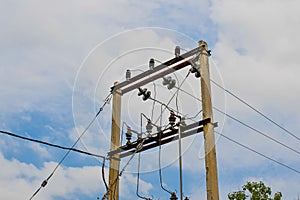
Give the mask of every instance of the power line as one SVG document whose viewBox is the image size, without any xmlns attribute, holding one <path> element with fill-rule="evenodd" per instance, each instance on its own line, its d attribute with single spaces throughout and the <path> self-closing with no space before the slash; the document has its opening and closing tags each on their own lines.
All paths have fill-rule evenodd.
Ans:
<svg viewBox="0 0 300 200">
<path fill-rule="evenodd" d="M 188 92 L 187 92 L 184 90 L 180 88 L 175 86 L 175 88 L 184 93 L 197 100 L 200 102 L 203 101 L 201 99 L 193 95 Z M 202 109 L 196 114 L 195 115 L 195 116 L 187 118 L 185 119 L 190 119 L 191 120 L 196 118 L 202 111 Z"/>
<path fill-rule="evenodd" d="M 275 139 L 270 136 L 269 136 L 261 131 L 260 131 L 257 129 L 249 125 L 234 117 L 215 107 L 213 107 L 213 109 L 228 117 L 233 120 L 250 129 L 271 140 L 276 143 L 281 145 L 290 150 L 300 155 L 300 151 L 296 150 L 293 148 L 292 148 L 285 144 Z M 201 99 L 200 99 L 189 93 L 188 93 L 190 96 L 198 100 L 199 101 L 201 101 Z"/>
<path fill-rule="evenodd" d="M 105 200 L 111 191 L 112 190 L 111 188 L 115 186 L 127 167 L 134 157 L 138 151 L 142 149 L 143 147 L 143 143 L 145 142 L 146 138 L 142 140 L 140 144 L 136 147 L 136 149 L 133 153 L 130 158 L 119 173 L 115 180 L 113 182 L 109 187 L 106 193 L 103 195 L 102 200 Z"/>
<path fill-rule="evenodd" d="M 167 109 L 172 100 L 178 92 L 181 87 L 182 86 L 189 75 L 190 73 L 190 71 L 189 71 L 182 82 L 181 83 L 177 89 L 177 91 L 173 93 L 172 97 L 170 98 L 167 104 L 162 103 L 162 105 L 166 105 L 167 106 L 163 109 L 162 114 L 165 110 L 166 109 Z M 157 118 L 157 119 L 154 123 L 156 124 L 158 122 L 159 118 Z M 155 100 L 157 99 L 153 99 L 151 100 Z M 177 111 L 178 113 L 178 110 Z"/>
<path fill-rule="evenodd" d="M 0 130 L 0 133 L 14 137 L 29 141 L 45 145 L 61 149 L 68 150 L 76 152 L 87 155 L 95 157 L 104 158 L 106 157 L 99 155 L 92 153 L 77 149 L 73 148 L 66 147 L 51 143 L 31 138 L 18 135 L 11 132 Z"/>
<path fill-rule="evenodd" d="M 172 111 L 176 110 L 175 109 L 167 105 L 159 100 L 155 99 L 151 97 L 149 97 L 149 99 L 156 102 L 165 107 L 165 109 L 166 109 L 171 112 Z M 157 122 L 161 117 L 162 116 L 160 116 L 157 120 L 156 123 L 153 124 L 156 124 Z M 178 113 L 183 116 L 184 116 L 184 114 L 179 112 Z M 162 114 L 164 111 L 165 110 L 161 111 L 161 115 L 163 115 Z"/>
<path fill-rule="evenodd" d="M 226 113 L 215 107 L 212 108 L 221 113 L 235 121 L 252 130 L 275 142 L 281 145 L 298 154 L 300 154 L 300 152 L 294 149 L 275 139 L 258 130 L 251 126 L 232 116 Z M 243 100 L 221 86 L 212 80 L 211 79 L 212 82 L 233 96 L 259 114 L 289 134 L 299 140 L 300 140 L 299 138 L 289 131 L 259 111 Z M 229 140 L 241 146 L 242 147 L 247 149 L 261 156 L 274 162 L 291 170 L 295 172 L 300 174 L 300 171 L 267 156 L 236 141 L 220 133 L 216 132 L 216 133 Z M 198 100 L 198 102 L 202 100 L 189 93 L 179 88 L 177 88 L 178 92 L 179 90 Z"/>
<path fill-rule="evenodd" d="M 294 149 L 283 143 L 275 139 L 270 136 L 269 136 L 261 131 L 260 131 L 253 127 L 232 116 L 224 112 L 217 108 L 214 108 L 214 109 L 228 117 L 233 120 L 250 129 L 271 140 L 277 143 L 278 144 L 279 144 L 292 151 L 300 155 L 300 152 L 299 151 Z"/>
<path fill-rule="evenodd" d="M 175 102 L 177 114 L 177 116 L 179 112 L 178 101 L 178 96 L 179 94 L 177 89 L 176 94 Z M 179 88 L 181 88 L 181 87 L 187 78 L 190 72 L 189 71 L 185 78 L 180 85 Z M 179 84 L 179 80 L 176 74 L 174 72 L 174 76 L 178 84 Z"/>
<path fill-rule="evenodd" d="M 300 152 L 299 151 L 294 149 L 283 143 L 269 136 L 261 131 L 260 131 L 253 127 L 249 125 L 234 117 L 233 116 L 226 113 L 215 107 L 212 108 L 219 112 L 223 114 L 233 120 L 250 129 L 256 132 L 278 144 L 279 144 L 288 149 L 300 155 Z M 199 101 L 201 101 L 202 100 L 198 98 L 189 93 L 188 94 L 193 97 Z"/>
<path fill-rule="evenodd" d="M 102 200 L 105 200 L 109 194 L 112 190 L 111 188 L 115 186 L 117 183 L 119 179 L 119 176 L 120 178 L 129 164 L 133 159 L 137 152 L 139 152 L 143 147 L 143 145 L 147 138 L 149 138 L 153 136 L 154 135 L 150 135 L 145 138 L 143 139 L 142 140 L 136 147 L 135 151 L 134 151 L 129 159 L 122 169 L 119 173 L 115 180 L 113 182 L 109 187 L 106 193 L 103 195 Z M 165 130 L 161 130 L 163 131 L 167 130 L 167 128 L 163 129 Z"/>
<path fill-rule="evenodd" d="M 211 81 L 211 82 L 235 98 L 254 111 L 266 119 L 270 122 L 272 123 L 287 133 L 299 141 L 300 141 L 300 138 L 282 126 L 273 120 L 269 117 L 268 117 L 260 111 L 252 106 L 244 100 L 239 97 L 232 92 L 226 89 L 219 84 L 212 80 Z"/>
<path fill-rule="evenodd" d="M 98 112 L 97 112 L 95 116 L 84 130 L 78 138 L 71 147 L 71 149 L 75 147 L 75 145 L 79 142 L 81 138 L 87 131 L 96 119 L 101 112 L 102 112 L 105 105 L 109 103 L 112 94 L 109 94 L 105 99 L 104 103 L 100 108 Z M 42 188 L 46 186 L 51 177 L 53 176 L 55 172 L 62 163 L 64 161 L 71 151 L 70 149 L 69 149 L 60 161 L 56 166 L 49 176 L 43 181 L 41 185 L 36 191 L 30 198 L 29 200 L 32 200 L 38 193 Z"/>
<path fill-rule="evenodd" d="M 199 101 L 201 101 L 201 99 L 197 97 L 196 97 L 193 95 L 180 88 L 175 86 L 174 88 L 175 88 L 188 95 Z"/>
<path fill-rule="evenodd" d="M 228 137 L 223 134 L 216 131 L 215 131 L 216 133 L 230 141 L 242 147 L 259 155 L 271 161 L 276 163 L 293 171 L 299 174 L 300 174 L 300 171 L 289 166 L 281 162 L 267 156 L 249 147 L 244 145 L 239 142 Z"/>
</svg>

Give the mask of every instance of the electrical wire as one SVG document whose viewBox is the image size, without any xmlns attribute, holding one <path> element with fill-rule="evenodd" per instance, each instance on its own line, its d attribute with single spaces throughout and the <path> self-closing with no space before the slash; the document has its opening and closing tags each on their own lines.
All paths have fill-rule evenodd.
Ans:
<svg viewBox="0 0 300 200">
<path fill-rule="evenodd" d="M 244 100 L 239 97 L 232 92 L 226 89 L 219 84 L 212 80 L 211 81 L 212 83 L 226 92 L 238 100 L 251 109 L 266 119 L 270 122 L 277 126 L 278 127 L 282 130 L 289 134 L 289 135 L 293 137 L 299 141 L 300 141 L 300 138 L 293 133 L 288 130 L 273 120 L 269 117 L 264 114 L 260 111 L 252 106 Z"/>
<path fill-rule="evenodd" d="M 195 99 L 201 102 L 202 100 L 199 98 L 191 94 L 180 88 L 175 86 L 175 88 L 186 94 Z M 185 119 L 190 119 L 191 120 L 196 118 L 202 111 L 202 108 L 197 114 L 196 113 L 194 117 L 187 118 Z"/>
<path fill-rule="evenodd" d="M 123 144 L 124 130 L 124 125 L 126 125 L 126 123 L 124 122 L 122 123 L 121 136 L 121 142 L 120 140 L 121 147 Z"/>
<path fill-rule="evenodd" d="M 98 116 L 103 110 L 103 109 L 108 102 L 110 101 L 112 94 L 110 93 L 105 99 L 104 103 L 100 108 L 99 110 L 91 121 L 88 125 L 80 135 L 78 138 L 71 147 L 62 158 L 60 161 L 53 170 L 47 178 L 43 181 L 41 185 L 33 194 L 30 198 L 29 200 L 32 200 L 38 193 L 42 188 L 46 186 L 48 182 L 54 174 L 58 168 L 66 158 L 69 154 L 71 151 L 70 149 L 74 148 L 77 143 L 79 142 L 82 137 L 87 131 L 96 119 Z"/>
<path fill-rule="evenodd" d="M 140 170 L 140 157 L 141 153 L 139 153 L 138 158 L 138 166 L 137 179 L 136 194 L 139 198 L 147 200 L 149 200 L 151 199 L 140 195 L 139 194 L 139 184 Z"/>
<path fill-rule="evenodd" d="M 115 187 L 116 184 L 119 179 L 123 174 L 123 173 L 128 165 L 131 161 L 136 153 L 136 150 L 131 156 L 127 163 L 125 165 L 119 173 L 115 180 L 113 182 L 108 188 L 107 192 L 103 195 L 102 200 L 105 200 L 111 191 L 112 189 L 110 188 Z"/>
<path fill-rule="evenodd" d="M 179 86 L 175 93 L 176 95 L 175 102 L 177 114 L 178 116 L 179 112 L 178 102 L 179 88 L 180 90 L 182 86 L 190 74 L 190 71 L 188 71 L 188 72 L 184 79 Z M 179 83 L 179 81 L 175 73 L 174 75 L 175 77 L 178 83 Z M 172 96 L 172 97 L 167 104 L 168 106 L 174 96 Z"/>
<path fill-rule="evenodd" d="M 233 115 L 230 115 L 220 110 L 221 109 L 214 108 L 214 109 L 228 117 L 233 120 L 250 129 L 271 140 L 276 143 L 281 145 L 286 148 L 300 155 L 300 152 L 279 141 L 269 136 L 261 131 L 260 131 L 253 127 L 232 116 Z"/>
<path fill-rule="evenodd" d="M 116 194 L 117 186 L 119 185 L 115 184 L 114 187 L 113 200 L 116 200 L 116 196 L 115 198 Z"/>
<path fill-rule="evenodd" d="M 176 100 L 175 100 L 177 115 L 179 114 L 178 101 L 178 90 L 182 90 L 180 89 L 183 84 L 189 75 L 190 74 L 190 70 L 182 82 L 179 87 L 176 87 L 175 85 L 175 87 L 177 90 L 172 96 L 170 100 L 168 102 L 166 106 L 167 107 L 170 103 L 176 94 Z M 176 74 L 174 72 L 174 76 L 176 79 L 177 83 L 179 83 L 179 80 Z M 162 113 L 161 113 L 160 117 L 159 116 L 155 122 L 155 124 L 157 123 L 160 118 L 162 115 Z M 162 64 L 162 62 L 156 59 L 153 59 L 156 61 Z M 153 111 L 152 114 L 152 118 L 151 118 L 153 121 Z M 156 99 L 156 95 L 155 94 L 154 99 Z M 165 109 L 162 111 L 163 113 L 165 110 Z M 183 49 L 183 50 L 187 51 L 184 49 Z M 153 102 L 155 102 L 154 100 Z"/>
<path fill-rule="evenodd" d="M 14 137 L 29 141 L 45 145 L 61 149 L 68 150 L 83 154 L 91 156 L 100 158 L 104 158 L 104 156 L 99 155 L 92 153 L 77 149 L 73 148 L 66 147 L 51 143 L 31 138 L 18 135 L 11 132 L 0 130 L 0 133 Z"/>
<path fill-rule="evenodd" d="M 153 115 L 154 105 L 156 101 L 153 101 L 153 105 L 152 114 L 151 120 L 153 121 Z M 174 72 L 174 76 L 176 79 L 177 83 L 179 83 L 179 80 L 176 74 Z M 162 64 L 164 63 L 156 59 L 153 60 L 156 61 L 160 63 L 161 64 Z M 156 99 L 156 89 L 155 87 L 155 92 L 154 99 Z M 178 103 L 176 98 L 176 107 L 178 108 Z M 157 123 L 159 119 L 157 119 L 155 123 Z M 178 97 L 178 92 L 177 94 L 177 99 Z M 178 111 L 178 109 L 176 110 Z"/>
<path fill-rule="evenodd" d="M 130 158 L 119 173 L 115 180 L 113 182 L 109 187 L 107 192 L 103 195 L 102 200 L 105 200 L 111 191 L 112 189 L 110 188 L 115 187 L 116 184 L 119 179 L 119 177 L 121 177 L 125 170 L 136 154 L 138 152 L 143 148 L 143 144 L 147 138 L 149 138 L 153 136 L 154 135 L 150 135 L 145 138 L 143 139 L 142 140 L 137 146 L 135 150 L 132 154 Z M 161 130 L 163 131 L 167 130 L 167 128 L 163 129 L 165 130 Z"/>
<path fill-rule="evenodd" d="M 176 91 L 176 95 L 175 102 L 177 114 L 176 112 L 177 116 L 179 113 L 178 98 L 179 94 L 179 90 Z M 179 83 L 179 80 L 176 74 L 174 72 L 174 75 L 178 83 Z M 186 79 L 189 74 L 184 78 Z M 179 88 L 181 88 L 181 85 L 183 84 L 181 84 Z M 190 73 L 189 71 L 188 73 Z M 185 81 L 184 79 L 183 81 Z"/>
<path fill-rule="evenodd" d="M 158 100 L 151 97 L 149 97 L 150 100 L 155 101 L 161 105 L 165 107 L 165 109 L 166 109 L 171 112 L 172 111 L 176 110 L 170 107 L 164 103 Z M 159 117 L 157 121 L 155 122 L 157 123 L 152 123 L 154 124 L 158 123 L 157 122 L 161 117 Z M 184 116 L 184 114 L 179 112 L 180 115 Z M 162 113 L 164 111 L 161 111 L 161 115 Z"/>
<path fill-rule="evenodd" d="M 139 152 L 138 163 L 138 167 L 137 180 L 137 184 L 136 193 L 139 198 L 147 200 L 151 200 L 151 198 L 144 197 L 140 195 L 139 196 L 138 190 L 139 192 L 139 184 L 140 168 L 140 154 Z M 158 147 L 160 147 L 159 154 L 159 171 L 161 187 L 167 192 L 170 194 L 171 194 L 173 193 L 163 187 L 162 181 L 161 168 L 161 160 L 160 155 L 161 149 L 161 145 Z M 151 135 L 147 137 L 152 137 Z M 168 128 L 163 129 L 165 130 Z M 144 139 L 145 140 L 141 142 L 143 142 L 146 140 Z"/>
<path fill-rule="evenodd" d="M 188 50 L 181 47 L 180 48 L 180 49 L 186 51 L 184 52 L 188 52 Z"/>
<path fill-rule="evenodd" d="M 26 137 L 22 136 L 9 132 L 0 130 L 0 134 L 1 133 L 11 136 L 19 138 L 25 140 L 42 144 L 53 147 L 61 149 L 68 150 L 83 154 L 95 157 L 101 158 L 103 159 L 102 166 L 102 176 L 103 182 L 107 190 L 107 184 L 105 178 L 104 169 L 105 161 L 105 157 L 100 155 L 95 154 L 87 152 L 77 149 L 73 148 L 65 147 L 58 145 L 42 141 Z"/>
<path fill-rule="evenodd" d="M 259 155 L 269 160 L 278 164 L 295 172 L 299 174 L 300 174 L 300 171 L 285 164 L 281 162 L 267 156 L 247 146 L 228 137 L 223 134 L 218 132 L 219 131 L 216 131 L 214 132 L 221 136 L 234 143 L 242 147 Z"/>
<path fill-rule="evenodd" d="M 224 115 L 229 118 L 233 120 L 250 129 L 271 140 L 276 143 L 296 153 L 300 155 L 300 151 L 296 150 L 297 149 L 292 148 L 285 144 L 275 139 L 270 136 L 269 136 L 265 133 L 262 132 L 255 128 L 236 118 L 231 115 L 228 114 L 221 110 L 216 107 L 213 107 L 213 109 Z M 193 97 L 199 101 L 203 101 L 202 100 L 196 97 L 191 94 L 188 94 Z"/>
<path fill-rule="evenodd" d="M 151 121 L 153 121 L 153 117 L 154 113 L 155 102 L 153 102 L 151 113 Z M 155 99 L 157 94 L 156 86 L 155 82 L 153 82 L 154 96 Z M 144 70 L 140 69 L 135 69 L 131 70 L 132 72 L 137 71 L 142 72 L 146 72 Z M 161 61 L 154 59 L 154 60 L 159 62 L 162 63 Z"/>
<path fill-rule="evenodd" d="M 109 194 L 110 192 L 111 194 L 112 187 L 116 187 L 116 185 L 119 179 L 123 174 L 125 170 L 134 157 L 138 151 L 140 151 L 143 147 L 143 143 L 145 142 L 146 138 L 142 140 L 136 148 L 135 150 L 127 162 L 119 173 L 118 175 L 113 182 L 109 187 L 106 193 L 103 195 L 102 200 L 105 200 Z"/>
<path fill-rule="evenodd" d="M 199 112 L 192 117 L 188 117 L 185 119 L 192 120 L 198 117 L 198 115 L 202 112 L 202 108 Z"/>
<path fill-rule="evenodd" d="M 153 119 L 155 104 L 157 102 L 153 101 L 151 113 L 151 121 L 153 121 Z M 157 93 L 156 89 L 156 85 L 154 81 L 153 83 L 154 95 L 154 99 L 156 99 Z"/>
<path fill-rule="evenodd" d="M 102 179 L 106 189 L 106 191 L 108 191 L 108 187 L 105 177 L 105 169 L 104 171 L 105 163 L 105 158 L 103 158 L 102 167 L 102 171 L 101 169 L 102 175 Z"/>
<path fill-rule="evenodd" d="M 199 101 L 203 101 L 201 99 L 189 93 L 182 89 L 175 86 L 175 88 L 186 94 Z"/>
<path fill-rule="evenodd" d="M 141 113 L 140 116 L 140 137 L 142 137 L 143 131 L 143 118 L 144 116 L 147 120 L 151 120 L 143 113 Z M 147 136 L 145 132 L 146 138 Z"/>
<path fill-rule="evenodd" d="M 178 88 L 179 88 L 178 90 L 177 88 L 177 91 L 173 93 L 173 94 L 169 100 L 167 104 L 162 103 L 163 105 L 167 105 L 166 106 L 163 110 L 161 114 L 166 110 L 173 99 L 178 92 L 179 90 L 181 88 L 187 78 L 190 74 L 190 71 L 189 71 L 182 82 L 181 83 Z M 156 124 L 158 122 L 159 118 L 159 116 L 156 121 L 154 123 Z M 152 100 L 154 100 L 153 97 Z"/>
<path fill-rule="evenodd" d="M 167 189 L 163 186 L 162 176 L 161 161 L 161 144 L 159 147 L 159 171 L 160 185 L 162 189 L 171 195 L 172 195 L 172 192 Z"/>
<path fill-rule="evenodd" d="M 223 114 L 233 120 L 256 132 L 277 143 L 298 154 L 300 153 L 300 152 L 292 148 L 273 138 L 258 130 L 236 118 L 226 113 L 215 107 L 213 107 L 213 109 Z M 295 172 L 300 173 L 300 171 L 297 170 L 289 166 L 271 158 L 248 147 L 226 136 L 216 131 L 215 131 L 216 133 L 225 138 L 247 149 L 274 162 L 287 168 Z M 200 98 L 199 100 L 201 101 Z"/>
</svg>

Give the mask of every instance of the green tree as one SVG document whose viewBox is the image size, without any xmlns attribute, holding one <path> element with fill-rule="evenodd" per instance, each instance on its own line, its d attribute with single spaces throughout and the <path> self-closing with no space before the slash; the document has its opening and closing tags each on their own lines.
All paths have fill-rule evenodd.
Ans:
<svg viewBox="0 0 300 200">
<path fill-rule="evenodd" d="M 261 182 L 248 182 L 243 186 L 241 191 L 237 191 L 232 193 L 229 193 L 228 196 L 229 200 L 246 200 L 249 196 L 250 198 L 250 200 L 281 200 L 282 195 L 281 192 L 279 192 L 275 193 L 273 198 L 271 197 L 272 193 L 271 188 L 266 186 L 263 182 L 259 181 Z M 247 195 L 246 193 L 247 191 Z"/>
</svg>

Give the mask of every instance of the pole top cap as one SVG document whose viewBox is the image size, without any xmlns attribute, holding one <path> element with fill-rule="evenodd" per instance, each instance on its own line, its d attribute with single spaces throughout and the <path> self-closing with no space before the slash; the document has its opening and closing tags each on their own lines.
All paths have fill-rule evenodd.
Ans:
<svg viewBox="0 0 300 200">
<path fill-rule="evenodd" d="M 198 43 L 198 45 L 204 47 L 206 51 L 207 49 L 208 51 L 208 47 L 207 44 L 204 40 L 200 40 Z"/>
</svg>

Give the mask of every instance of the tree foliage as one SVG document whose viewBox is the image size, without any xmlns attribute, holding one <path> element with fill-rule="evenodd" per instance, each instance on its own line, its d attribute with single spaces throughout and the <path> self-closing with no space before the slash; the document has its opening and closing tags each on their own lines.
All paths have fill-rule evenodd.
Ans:
<svg viewBox="0 0 300 200">
<path fill-rule="evenodd" d="M 248 182 L 243 186 L 241 191 L 237 191 L 232 193 L 229 193 L 228 196 L 229 200 L 246 200 L 249 196 L 250 198 L 250 200 L 281 200 L 282 195 L 281 192 L 279 192 L 275 193 L 273 198 L 271 197 L 272 193 L 271 188 L 266 186 L 263 182 L 259 181 L 261 182 Z"/>
</svg>

